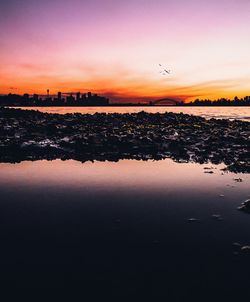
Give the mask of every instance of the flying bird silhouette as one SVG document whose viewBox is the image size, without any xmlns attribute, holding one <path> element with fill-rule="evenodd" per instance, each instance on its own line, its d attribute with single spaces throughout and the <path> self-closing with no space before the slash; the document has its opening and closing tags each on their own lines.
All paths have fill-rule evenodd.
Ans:
<svg viewBox="0 0 250 302">
<path fill-rule="evenodd" d="M 170 74 L 171 72 L 171 70 L 170 70 L 165 67 L 164 68 L 162 64 L 159 64 L 160 67 L 163 68 L 160 72 L 162 75 Z"/>
</svg>

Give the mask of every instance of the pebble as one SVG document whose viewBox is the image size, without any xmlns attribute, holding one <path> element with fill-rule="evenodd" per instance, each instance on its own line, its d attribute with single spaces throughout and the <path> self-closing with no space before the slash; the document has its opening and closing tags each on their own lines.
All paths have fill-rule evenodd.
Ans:
<svg viewBox="0 0 250 302">
<path fill-rule="evenodd" d="M 234 181 L 237 182 L 243 182 L 243 179 L 241 178 L 234 178 Z"/>
<path fill-rule="evenodd" d="M 241 244 L 237 242 L 234 242 L 232 245 L 235 247 L 240 248 L 241 246 Z"/>
<path fill-rule="evenodd" d="M 212 218 L 216 220 L 221 220 L 219 221 L 223 220 L 221 216 L 222 215 L 217 214 L 213 214 L 212 217 Z"/>
<path fill-rule="evenodd" d="M 238 208 L 238 210 L 245 211 L 243 212 L 250 213 L 250 199 L 248 199 L 243 202 L 242 203 Z"/>
<path fill-rule="evenodd" d="M 248 254 L 250 254 L 250 246 L 246 245 L 247 246 L 242 246 L 241 249 L 241 253 Z"/>
<path fill-rule="evenodd" d="M 200 220 L 196 218 L 190 218 L 189 217 L 188 222 L 200 222 Z"/>
</svg>

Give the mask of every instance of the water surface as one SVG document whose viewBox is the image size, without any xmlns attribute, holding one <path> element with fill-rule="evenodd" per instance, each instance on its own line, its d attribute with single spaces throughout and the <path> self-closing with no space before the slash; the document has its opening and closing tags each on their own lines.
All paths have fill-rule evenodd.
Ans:
<svg viewBox="0 0 250 302">
<path fill-rule="evenodd" d="M 150 106 L 142 107 L 144 106 L 136 107 L 113 107 L 108 107 L 20 107 L 23 109 L 29 109 L 38 110 L 42 112 L 55 113 L 61 114 L 72 113 L 93 114 L 97 112 L 102 113 L 137 113 L 141 111 L 145 111 L 151 113 L 162 113 L 169 112 L 190 114 L 197 115 L 207 118 L 222 118 L 237 119 L 246 121 L 250 121 L 250 107 L 176 107 L 172 106 L 168 107 L 166 106 L 162 107 L 160 106 L 148 107 Z"/>
<path fill-rule="evenodd" d="M 248 255 L 237 254 L 238 250 L 231 245 L 236 241 L 243 245 L 250 244 L 250 216 L 237 210 L 237 206 L 250 195 L 249 174 L 223 173 L 222 166 L 202 165 L 190 163 L 175 163 L 169 159 L 160 161 L 145 161 L 125 160 L 117 162 L 87 162 L 83 164 L 75 161 L 48 161 L 22 162 L 18 164 L 0 164 L 0 187 L 1 195 L 0 206 L 1 226 L 1 284 L 6 288 L 17 288 L 36 289 L 35 293 L 51 289 L 67 289 L 72 295 L 76 294 L 80 297 L 88 296 L 101 298 L 114 296 L 118 298 L 154 299 L 163 298 L 175 301 L 228 301 L 228 295 L 234 299 L 249 298 L 249 279 L 250 259 Z M 213 213 L 221 215 L 222 221 L 211 218 Z M 187 220 L 192 217 L 200 221 L 191 223 Z M 234 181 L 240 177 L 242 182 Z M 204 167 L 213 168 L 205 171 Z"/>
</svg>

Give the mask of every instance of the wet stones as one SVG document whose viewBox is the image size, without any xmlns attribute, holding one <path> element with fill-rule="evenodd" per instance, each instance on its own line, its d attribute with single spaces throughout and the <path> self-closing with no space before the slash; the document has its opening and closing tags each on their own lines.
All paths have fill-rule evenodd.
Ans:
<svg viewBox="0 0 250 302">
<path fill-rule="evenodd" d="M 241 205 L 241 206 L 238 207 L 238 210 L 243 211 L 247 213 L 250 213 L 250 199 L 248 199 L 244 201 Z"/>
<path fill-rule="evenodd" d="M 250 255 L 250 246 L 248 245 L 243 245 L 237 242 L 234 242 L 232 245 L 234 250 L 233 254 L 236 255 Z"/>
<path fill-rule="evenodd" d="M 154 114 L 143 112 L 132 114 L 111 114 L 97 113 L 92 115 L 88 114 L 67 114 L 63 115 L 43 113 L 32 110 L 25 110 L 0 108 L 0 161 L 18 161 L 31 159 L 68 158 L 84 161 L 97 159 L 102 160 L 137 159 L 142 160 L 171 158 L 176 161 L 181 162 L 215 163 L 213 164 L 225 163 L 229 171 L 250 173 L 250 123 L 238 121 L 219 120 L 213 119 L 207 120 L 201 117 L 184 114 L 167 113 L 159 114 Z M 212 174 L 212 170 L 204 168 L 204 173 Z"/>
</svg>

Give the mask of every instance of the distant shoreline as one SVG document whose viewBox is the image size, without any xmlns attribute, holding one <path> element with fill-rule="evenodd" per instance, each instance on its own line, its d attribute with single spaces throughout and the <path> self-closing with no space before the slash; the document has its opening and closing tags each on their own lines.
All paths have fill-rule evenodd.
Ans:
<svg viewBox="0 0 250 302">
<path fill-rule="evenodd" d="M 153 105 L 143 104 L 145 105 L 139 104 L 134 104 L 136 105 L 130 104 L 113 104 L 109 105 L 69 105 L 71 106 L 67 105 L 34 105 L 6 105 L 1 107 L 5 107 L 16 108 L 16 107 L 20 108 L 35 107 L 33 108 L 40 107 L 38 108 L 55 107 L 64 107 L 62 108 L 69 107 L 79 107 L 83 108 L 88 107 L 104 107 L 102 108 L 109 107 L 156 107 L 228 107 L 226 108 L 235 107 L 250 107 L 250 105 L 196 105 L 192 104 L 188 105 Z"/>
<path fill-rule="evenodd" d="M 23 95 L 11 94 L 0 96 L 0 106 L 19 107 L 144 107 L 167 107 L 172 106 L 181 107 L 179 106 L 188 107 L 190 106 L 195 107 L 219 106 L 220 107 L 250 106 L 250 96 L 246 96 L 243 98 L 234 97 L 234 99 L 222 98 L 216 100 L 204 99 L 196 99 L 190 102 L 184 102 L 184 101 L 166 97 L 158 100 L 141 99 L 131 99 L 126 101 L 123 99 L 111 101 L 107 98 L 90 92 L 86 93 L 74 92 L 66 93 L 58 92 L 56 97 L 52 97 L 47 89 L 47 97 L 45 98 L 35 94 L 31 97 L 27 92 Z"/>
</svg>

